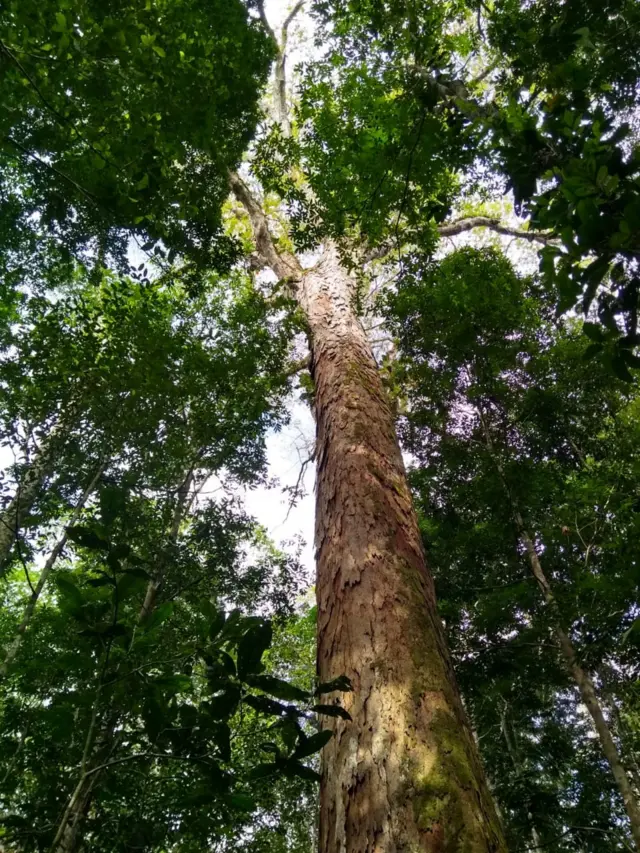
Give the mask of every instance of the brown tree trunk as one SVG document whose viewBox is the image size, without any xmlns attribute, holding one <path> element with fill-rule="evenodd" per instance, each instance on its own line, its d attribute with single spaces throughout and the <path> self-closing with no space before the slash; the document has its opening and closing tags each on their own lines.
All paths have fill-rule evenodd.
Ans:
<svg viewBox="0 0 640 853">
<path fill-rule="evenodd" d="M 352 680 L 353 693 L 339 695 L 354 721 L 332 720 L 335 736 L 322 753 L 319 853 L 425 853 L 505 851 L 505 843 L 461 703 L 436 606 L 433 583 L 427 568 L 391 412 L 364 332 L 352 308 L 351 280 L 341 265 L 334 249 L 330 248 L 319 265 L 302 276 L 296 292 L 309 324 L 317 424 L 317 513 L 316 522 L 319 679 L 324 682 L 345 674 Z"/>
<path fill-rule="evenodd" d="M 331 697 L 344 703 L 353 721 L 331 718 L 335 736 L 323 750 L 318 853 L 504 853 L 507 847 L 462 705 L 437 611 L 432 578 L 428 572 L 391 411 L 371 349 L 353 307 L 352 282 L 332 245 L 314 268 L 305 272 L 295 256 L 277 250 L 264 212 L 238 174 L 229 173 L 230 186 L 250 217 L 258 256 L 286 285 L 300 306 L 308 324 L 317 426 L 316 546 L 318 619 L 318 676 L 322 683 L 343 675 L 350 677 L 354 692 Z"/>
</svg>

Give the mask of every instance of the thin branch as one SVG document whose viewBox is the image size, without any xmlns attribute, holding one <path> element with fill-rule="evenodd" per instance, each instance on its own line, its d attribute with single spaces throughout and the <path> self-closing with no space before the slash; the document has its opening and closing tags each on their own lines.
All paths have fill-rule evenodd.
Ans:
<svg viewBox="0 0 640 853">
<path fill-rule="evenodd" d="M 290 363 L 287 367 L 284 375 L 287 377 L 291 377 L 305 370 L 310 368 L 311 362 L 311 356 L 308 355 L 297 361 Z"/>
<path fill-rule="evenodd" d="M 278 54 L 276 59 L 274 81 L 274 89 L 276 105 L 276 118 L 284 136 L 288 138 L 291 134 L 291 126 L 287 101 L 287 91 L 286 68 L 288 29 L 290 25 L 304 6 L 305 0 L 299 0 L 284 21 L 281 31 L 281 37 L 278 46 Z"/>
<path fill-rule="evenodd" d="M 154 758 L 168 760 L 187 761 L 212 766 L 212 762 L 208 761 L 204 758 L 195 756 L 179 756 L 163 753 L 146 752 L 123 757 L 106 762 L 91 769 L 86 772 L 85 778 L 111 766 L 124 763 L 135 760 L 149 758 Z"/>
<path fill-rule="evenodd" d="M 286 18 L 283 24 L 282 29 L 282 34 L 285 40 L 287 35 L 288 29 L 291 24 L 295 18 L 303 8 L 305 4 L 306 0 L 299 0 Z"/>
<path fill-rule="evenodd" d="M 439 236 L 455 236 L 467 231 L 482 227 L 487 228 L 501 234 L 547 245 L 553 242 L 554 238 L 550 234 L 541 232 L 525 230 L 502 225 L 498 219 L 484 216 L 477 216 L 463 219 L 438 227 Z"/>
</svg>

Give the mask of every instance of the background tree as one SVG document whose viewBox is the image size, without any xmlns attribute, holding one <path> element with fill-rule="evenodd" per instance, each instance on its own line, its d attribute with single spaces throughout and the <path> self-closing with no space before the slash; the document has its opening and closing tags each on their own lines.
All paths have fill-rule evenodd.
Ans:
<svg viewBox="0 0 640 853">
<path fill-rule="evenodd" d="M 637 677 L 637 660 L 625 637 L 634 619 L 637 594 L 637 556 L 628 551 L 637 523 L 635 481 L 624 473 L 636 467 L 635 394 L 584 359 L 589 340 L 553 318 L 548 297 L 536 281 L 519 277 L 496 250 L 463 249 L 439 262 L 408 268 L 390 305 L 398 333 L 399 357 L 392 374 L 405 406 L 402 436 L 417 463 L 413 478 L 421 508 L 423 530 L 434 565 L 441 604 L 476 727 L 512 831 L 515 849 L 527 835 L 542 849 L 561 843 L 568 849 L 625 849 L 619 830 L 621 802 L 612 801 L 613 780 L 602 779 L 604 756 L 608 760 L 622 799 L 636 796 L 633 768 L 636 760 L 619 728 L 614 708 Z M 602 752 L 598 757 L 575 702 L 579 698 L 592 716 Z M 600 675 L 610 666 L 616 671 L 620 690 L 616 698 Z"/>
</svg>

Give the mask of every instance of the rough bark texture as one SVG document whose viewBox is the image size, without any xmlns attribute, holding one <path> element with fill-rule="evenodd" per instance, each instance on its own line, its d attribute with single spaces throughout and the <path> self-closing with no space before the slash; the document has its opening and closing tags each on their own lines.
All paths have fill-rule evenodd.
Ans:
<svg viewBox="0 0 640 853">
<path fill-rule="evenodd" d="M 351 281 L 331 245 L 316 268 L 304 272 L 296 257 L 276 250 L 264 212 L 240 176 L 230 173 L 230 187 L 247 212 L 253 228 L 258 258 L 287 284 L 307 320 L 311 352 L 311 370 L 315 383 L 317 486 L 316 524 L 318 627 L 318 674 L 321 682 L 348 675 L 355 690 L 340 696 L 353 721 L 333 720 L 334 737 L 323 751 L 318 850 L 324 853 L 503 853 L 507 849 L 458 692 L 436 607 L 433 583 L 427 569 L 393 419 L 365 333 L 352 307 Z"/>
<path fill-rule="evenodd" d="M 5 576 L 8 566 L 8 558 L 16 538 L 21 528 L 25 515 L 29 513 L 40 491 L 52 461 L 52 447 L 57 431 L 54 427 L 49 436 L 43 442 L 41 448 L 24 474 L 19 484 L 15 495 L 0 517 L 0 577 Z"/>
<path fill-rule="evenodd" d="M 436 606 L 433 584 L 427 569 L 392 416 L 366 336 L 351 306 L 351 282 L 331 248 L 317 267 L 302 276 L 297 295 L 309 325 L 317 418 L 317 512 L 316 521 L 319 679 L 324 682 L 345 674 L 353 681 L 353 693 L 340 695 L 354 722 L 333 721 L 335 736 L 323 752 L 319 853 L 485 853 L 506 849 L 457 689 Z"/>
</svg>

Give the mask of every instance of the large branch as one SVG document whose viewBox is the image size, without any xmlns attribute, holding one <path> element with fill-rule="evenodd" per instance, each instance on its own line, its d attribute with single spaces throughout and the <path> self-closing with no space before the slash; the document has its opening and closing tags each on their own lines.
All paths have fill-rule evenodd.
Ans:
<svg viewBox="0 0 640 853">
<path fill-rule="evenodd" d="M 501 234 L 527 240 L 530 242 L 538 242 L 544 245 L 551 243 L 554 239 L 551 235 L 547 233 L 514 228 L 508 226 L 502 225 L 498 219 L 484 216 L 478 216 L 461 219 L 453 222 L 447 225 L 442 225 L 438 227 L 438 232 L 440 236 L 455 236 L 462 233 L 476 228 L 484 227 Z"/>
<path fill-rule="evenodd" d="M 264 4 L 264 0 L 256 0 L 257 7 L 261 21 L 267 33 L 277 46 L 278 43 L 277 38 L 267 18 L 265 11 Z"/>
<path fill-rule="evenodd" d="M 230 186 L 235 196 L 245 209 L 251 222 L 257 253 L 266 266 L 270 268 L 280 280 L 295 281 L 299 280 L 303 273 L 302 267 L 295 256 L 290 253 L 278 251 L 269 229 L 267 217 L 247 186 L 237 173 L 229 171 L 229 178 Z"/>
<path fill-rule="evenodd" d="M 477 228 L 486 228 L 501 234 L 545 245 L 551 244 L 556 240 L 551 234 L 511 227 L 501 224 L 497 218 L 482 216 L 476 216 L 461 219 L 450 223 L 438 226 L 437 231 L 440 237 L 452 237 Z M 399 249 L 396 241 L 387 241 L 365 252 L 363 259 L 365 263 L 384 258 Z"/>
<path fill-rule="evenodd" d="M 291 135 L 291 129 L 287 99 L 287 91 L 286 68 L 288 32 L 289 27 L 303 7 L 306 0 L 299 0 L 284 21 L 282 28 L 275 68 L 275 78 L 274 82 L 277 119 L 283 133 L 287 137 Z"/>
</svg>

